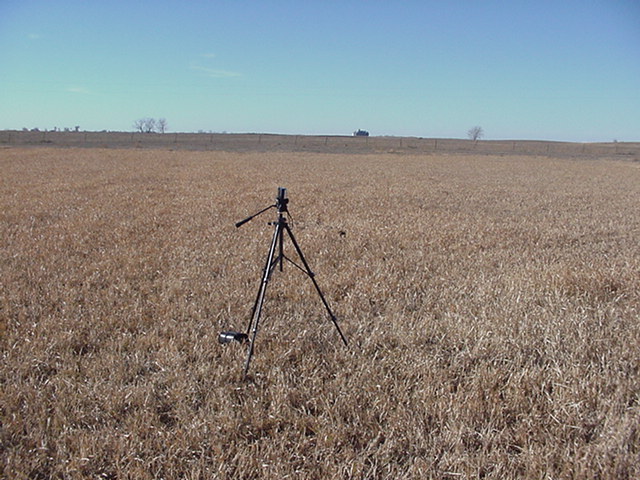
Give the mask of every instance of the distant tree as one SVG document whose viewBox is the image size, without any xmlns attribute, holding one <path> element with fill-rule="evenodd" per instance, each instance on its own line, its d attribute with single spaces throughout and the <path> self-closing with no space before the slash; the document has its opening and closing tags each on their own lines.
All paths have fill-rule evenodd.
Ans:
<svg viewBox="0 0 640 480">
<path fill-rule="evenodd" d="M 168 124 L 166 119 L 165 118 L 161 118 L 157 120 L 156 125 L 157 130 L 159 133 L 164 134 L 168 128 Z"/>
<path fill-rule="evenodd" d="M 144 119 L 138 119 L 133 123 L 133 127 L 135 131 L 142 133 L 144 132 Z"/>
<path fill-rule="evenodd" d="M 156 127 L 156 120 L 152 118 L 147 118 L 145 119 L 144 128 L 144 132 L 147 133 L 152 133 L 155 131 Z"/>
<path fill-rule="evenodd" d="M 484 136 L 484 132 L 481 126 L 475 126 L 468 130 L 467 134 L 468 138 L 474 141 L 476 141 L 480 139 Z"/>
<path fill-rule="evenodd" d="M 149 117 L 136 120 L 133 125 L 134 129 L 135 130 L 141 133 L 153 133 L 156 129 L 156 120 Z"/>
</svg>

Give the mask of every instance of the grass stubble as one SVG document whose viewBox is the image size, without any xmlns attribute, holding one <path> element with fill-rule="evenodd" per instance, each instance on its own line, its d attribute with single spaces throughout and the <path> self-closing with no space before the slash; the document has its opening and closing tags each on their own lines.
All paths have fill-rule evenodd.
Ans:
<svg viewBox="0 0 640 480">
<path fill-rule="evenodd" d="M 274 478 L 324 479 L 339 478 L 638 478 L 640 474 L 640 241 L 640 168 L 632 162 L 506 156 L 350 155 L 48 149 L 2 149 L 0 189 L 1 450 L 3 478 L 207 479 Z M 294 232 L 351 345 L 343 347 L 308 279 L 290 264 L 271 281 L 248 381 L 240 380 L 246 349 L 216 342 L 220 329 L 245 329 L 272 233 L 270 212 L 237 230 L 234 223 L 274 201 L 278 185 L 288 187 Z"/>
</svg>

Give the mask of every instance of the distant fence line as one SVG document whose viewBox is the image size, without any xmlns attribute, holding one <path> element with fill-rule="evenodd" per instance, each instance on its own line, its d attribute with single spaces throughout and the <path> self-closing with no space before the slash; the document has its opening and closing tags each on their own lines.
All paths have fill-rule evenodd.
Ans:
<svg viewBox="0 0 640 480">
<path fill-rule="evenodd" d="M 0 131 L 0 146 L 33 146 L 111 148 L 156 148 L 198 150 L 243 151 L 302 151 L 337 153 L 434 153 L 521 154 L 559 156 L 617 156 L 640 160 L 640 143 L 621 142 L 599 143 L 580 143 L 516 140 L 486 140 L 476 141 L 460 139 L 446 139 L 411 137 L 367 137 L 255 134 L 193 133 L 171 133 L 91 132 L 27 131 Z"/>
</svg>

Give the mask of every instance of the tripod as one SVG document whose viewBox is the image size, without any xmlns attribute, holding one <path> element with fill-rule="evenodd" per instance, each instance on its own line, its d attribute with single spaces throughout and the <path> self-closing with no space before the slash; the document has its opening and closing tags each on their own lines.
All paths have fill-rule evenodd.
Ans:
<svg viewBox="0 0 640 480">
<path fill-rule="evenodd" d="M 330 318 L 338 332 L 343 342 L 347 347 L 347 341 L 338 324 L 337 320 L 323 294 L 286 219 L 284 214 L 288 212 L 288 200 L 285 188 L 279 187 L 276 203 L 237 223 L 235 227 L 239 227 L 271 208 L 278 208 L 278 217 L 276 221 L 268 223 L 274 226 L 274 232 L 263 272 L 262 279 L 247 328 L 246 334 L 234 332 L 223 332 L 219 338 L 221 342 L 226 343 L 233 340 L 242 341 L 249 341 L 249 348 L 244 370 L 244 377 L 246 378 L 254 351 L 254 347 L 266 294 L 267 286 L 276 267 L 283 272 L 283 261 L 287 260 L 310 278 Z M 284 241 L 286 231 L 303 266 L 302 267 L 284 254 Z"/>
</svg>

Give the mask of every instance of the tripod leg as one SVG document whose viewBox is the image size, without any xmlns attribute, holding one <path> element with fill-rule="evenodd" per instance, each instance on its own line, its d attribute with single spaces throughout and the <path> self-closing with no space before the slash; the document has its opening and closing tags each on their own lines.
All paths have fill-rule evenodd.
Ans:
<svg viewBox="0 0 640 480">
<path fill-rule="evenodd" d="M 281 228 L 280 224 L 276 224 L 273 237 L 264 271 L 262 280 L 253 310 L 248 329 L 247 335 L 251 334 L 249 349 L 244 371 L 244 376 L 246 379 L 253 353 L 255 341 L 262 309 L 264 303 L 267 286 L 275 265 L 273 261 L 277 244 L 281 236 Z"/>
<path fill-rule="evenodd" d="M 247 335 L 250 334 L 254 318 L 259 301 L 261 297 L 262 291 L 262 287 L 264 283 L 265 275 L 273 269 L 273 261 L 271 253 L 273 246 L 275 241 L 281 241 L 282 234 L 278 235 L 274 231 L 274 235 L 265 266 L 263 270 L 263 275 L 260 282 L 260 286 L 249 317 L 249 322 L 246 331 Z M 283 246 L 280 246 L 281 251 Z"/>
<path fill-rule="evenodd" d="M 348 346 L 347 341 L 339 326 L 336 318 L 329 306 L 315 278 L 314 274 L 311 270 L 304 256 L 302 251 L 297 242 L 288 224 L 283 224 L 294 246 L 296 251 L 304 266 L 307 274 L 311 280 L 325 307 L 330 318 L 337 330 L 345 346 Z"/>
<path fill-rule="evenodd" d="M 279 243 L 279 256 L 277 261 L 279 261 L 279 269 L 281 273 L 283 270 L 284 250 L 283 235 L 284 231 L 282 227 L 285 223 L 283 222 L 285 221 L 282 213 L 280 213 L 277 225 L 278 225 L 279 235 L 278 239 Z"/>
</svg>

